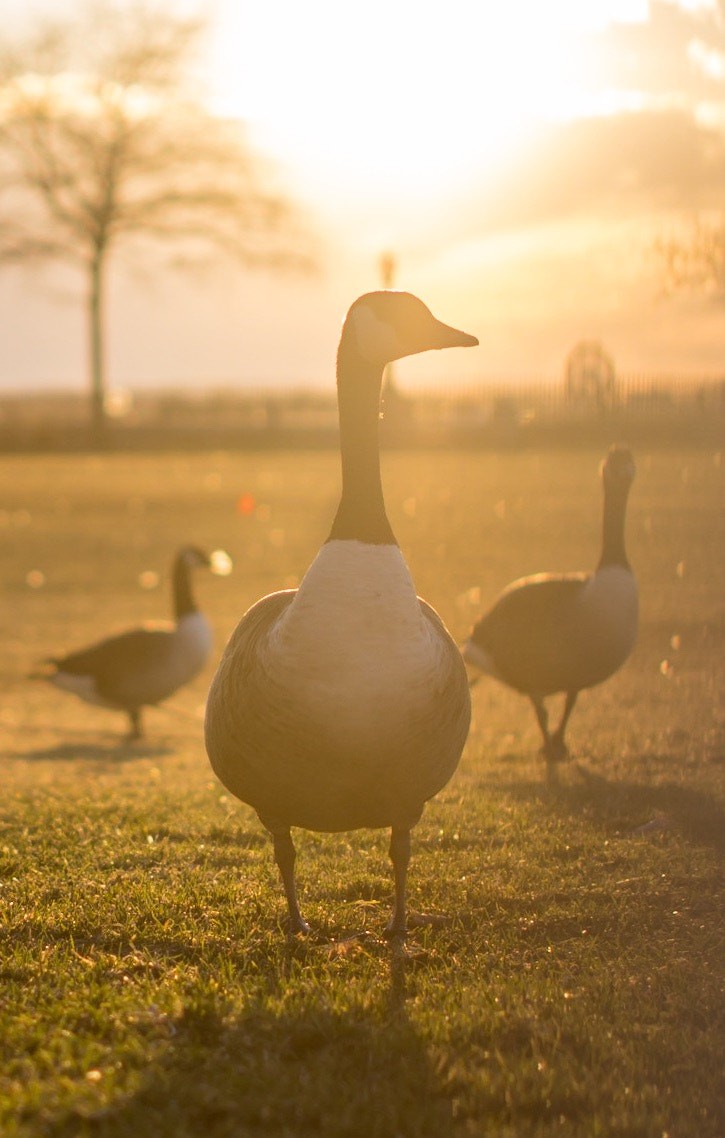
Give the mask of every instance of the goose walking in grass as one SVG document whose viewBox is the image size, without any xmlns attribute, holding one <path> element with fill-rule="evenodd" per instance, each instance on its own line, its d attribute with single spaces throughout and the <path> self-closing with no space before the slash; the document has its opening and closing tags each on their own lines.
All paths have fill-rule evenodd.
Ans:
<svg viewBox="0 0 725 1138">
<path fill-rule="evenodd" d="M 404 937 L 406 929 L 406 884 L 411 832 L 428 800 L 448 782 L 458 764 L 470 723 L 470 699 L 465 668 L 458 649 L 435 611 L 419 597 L 386 515 L 380 473 L 378 421 L 383 368 L 391 361 L 427 350 L 478 344 L 476 338 L 439 322 L 419 299 L 405 292 L 381 291 L 363 295 L 349 308 L 336 357 L 343 490 L 330 534 L 297 589 L 273 593 L 261 599 L 242 618 L 226 648 L 209 693 L 205 725 L 207 749 L 214 772 L 231 792 L 253 807 L 272 838 L 294 932 L 310 931 L 298 905 L 294 873 L 295 853 L 290 827 L 327 832 L 390 827 L 395 900 L 387 935 Z"/>
<path fill-rule="evenodd" d="M 196 605 L 192 591 L 191 576 L 194 569 L 204 567 L 218 573 L 228 573 L 230 565 L 227 555 L 218 550 L 210 556 L 192 545 L 179 550 L 173 564 L 172 578 L 175 621 L 142 626 L 105 639 L 62 657 L 53 657 L 45 661 L 31 676 L 47 680 L 59 689 L 71 692 L 89 703 L 127 712 L 130 722 L 129 739 L 142 737 L 142 707 L 160 703 L 194 678 L 206 664 L 212 645 L 212 631 L 208 620 Z"/>
<path fill-rule="evenodd" d="M 632 651 L 637 636 L 638 610 L 637 584 L 625 552 L 625 518 L 628 495 L 636 470 L 630 450 L 614 445 L 601 466 L 604 499 L 602 550 L 595 573 L 543 573 L 517 580 L 506 588 L 492 608 L 474 627 L 462 651 L 473 672 L 487 673 L 531 698 L 541 732 L 549 782 L 556 781 L 556 763 L 568 757 L 564 732 L 580 691 L 603 682 L 621 667 Z M 557 693 L 566 693 L 560 725 L 551 733 L 544 698 Z"/>
</svg>

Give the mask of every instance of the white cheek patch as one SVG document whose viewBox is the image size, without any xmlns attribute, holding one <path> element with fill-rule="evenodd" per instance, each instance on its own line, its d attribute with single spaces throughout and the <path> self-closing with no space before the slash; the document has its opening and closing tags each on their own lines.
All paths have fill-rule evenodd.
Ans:
<svg viewBox="0 0 725 1138">
<path fill-rule="evenodd" d="M 382 365 L 398 357 L 403 348 L 394 331 L 388 322 L 380 319 L 365 305 L 361 305 L 351 313 L 359 353 L 368 363 Z"/>
</svg>

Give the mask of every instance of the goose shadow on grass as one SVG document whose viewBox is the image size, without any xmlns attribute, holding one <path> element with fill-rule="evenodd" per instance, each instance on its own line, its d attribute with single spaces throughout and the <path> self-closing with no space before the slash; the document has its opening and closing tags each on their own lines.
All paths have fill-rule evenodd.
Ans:
<svg viewBox="0 0 725 1138">
<path fill-rule="evenodd" d="M 455 1057 L 496 1045 L 502 1053 L 502 1070 L 531 1056 L 531 1023 L 515 1018 L 499 1036 L 472 1021 L 454 1034 L 454 1056 L 447 1060 L 407 1014 L 405 989 L 409 962 L 404 951 L 389 948 L 389 984 L 383 983 L 377 997 L 356 1003 L 344 998 L 336 1007 L 318 981 L 311 977 L 297 1006 L 273 1010 L 260 1004 L 230 1015 L 222 996 L 202 992 L 188 998 L 180 1016 L 166 1018 L 153 1009 L 137 1023 L 139 1049 L 148 1057 L 134 1090 L 95 1110 L 86 1102 L 68 1106 L 52 1120 L 44 1119 L 45 1138 L 125 1138 L 134 1134 L 164 1138 L 364 1138 L 451 1138 L 459 1134 L 498 1133 L 497 1122 L 509 1132 L 529 1132 L 532 1117 L 555 1119 L 565 1110 L 569 1119 L 587 1117 L 589 1106 L 579 1092 L 548 1090 L 546 1099 L 533 1101 L 529 1093 L 512 1100 L 507 1079 L 493 1079 L 484 1087 L 467 1091 Z"/>
<path fill-rule="evenodd" d="M 636 837 L 663 830 L 674 830 L 684 834 L 691 842 L 713 848 L 721 857 L 725 856 L 725 807 L 715 796 L 703 791 L 674 782 L 648 783 L 610 779 L 589 769 L 583 764 L 574 762 L 579 781 L 548 787 L 542 782 L 508 783 L 501 787 L 509 795 L 520 800 L 545 802 L 579 818 L 585 815 L 594 823 L 616 832 L 623 837 Z"/>
<path fill-rule="evenodd" d="M 156 1056 L 144 1071 L 137 1091 L 94 1113 L 71 1109 L 44 1129 L 49 1138 L 69 1138 L 80 1133 L 107 1138 L 126 1138 L 131 1134 L 155 1134 L 160 1138 L 238 1138 L 290 1138 L 353 1138 L 358 1135 L 375 1138 L 414 1133 L 420 1138 L 444 1138 L 453 1133 L 453 1103 L 432 1063 L 427 1044 L 406 1015 L 402 993 L 404 964 L 391 950 L 389 991 L 382 990 L 378 1002 L 334 1007 L 322 988 L 317 993 L 312 980 L 301 1007 L 277 1012 L 258 1005 L 239 1015 L 225 1012 L 223 998 L 200 994 L 188 1001 L 184 1011 L 171 1022 L 145 1025 L 147 1031 L 166 1038 L 166 1046 L 145 1049 Z"/>
<path fill-rule="evenodd" d="M 0 722 L 0 755 L 0 759 L 86 761 L 108 761 L 118 764 L 145 758 L 156 758 L 177 753 L 179 746 L 186 743 L 203 744 L 203 715 L 177 704 L 161 704 L 145 710 L 152 712 L 144 723 L 144 735 L 135 739 L 128 734 L 128 722 L 125 714 L 118 712 L 97 726 L 91 715 L 84 721 L 79 715 L 70 720 L 53 720 L 50 714 L 25 715 L 15 706 L 11 707 L 17 718 L 5 724 Z M 39 743 L 33 747 L 34 735 Z"/>
<path fill-rule="evenodd" d="M 68 1106 L 52 1120 L 44 1119 L 45 1138 L 126 1138 L 134 1134 L 164 1138 L 315 1138 L 452 1138 L 460 1134 L 529 1133 L 533 1116 L 538 1122 L 562 1115 L 585 1122 L 591 1109 L 580 1091 L 548 1089 L 546 1099 L 526 1093 L 512 1099 L 507 1078 L 493 1079 L 478 1088 L 467 1088 L 456 1059 L 495 1045 L 500 1050 L 502 1071 L 531 1057 L 531 1023 L 516 1018 L 496 1037 L 473 1020 L 453 1035 L 454 1054 L 447 1060 L 407 1014 L 405 996 L 407 960 L 390 949 L 389 982 L 375 998 L 354 1004 L 346 999 L 335 1007 L 324 989 L 311 978 L 298 1005 L 277 1011 L 259 1005 L 230 1015 L 221 996 L 200 993 L 188 999 L 181 1015 L 169 1020 L 150 1009 L 148 1021 L 137 1024 L 139 1050 L 148 1058 L 134 1090 L 95 1110 L 86 1102 Z"/>
<path fill-rule="evenodd" d="M 16 746 L 3 748 L 1 759 L 21 759 L 27 761 L 104 761 L 119 764 L 147 758 L 157 758 L 175 753 L 176 749 L 168 738 L 132 740 L 115 734 L 103 738 L 96 732 L 89 733 L 89 737 L 81 737 L 79 732 L 74 731 L 67 737 L 56 742 L 27 749 Z"/>
</svg>

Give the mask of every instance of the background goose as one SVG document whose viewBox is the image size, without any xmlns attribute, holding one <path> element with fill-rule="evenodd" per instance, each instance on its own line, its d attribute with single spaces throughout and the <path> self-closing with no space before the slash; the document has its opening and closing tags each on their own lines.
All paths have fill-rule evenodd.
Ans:
<svg viewBox="0 0 725 1138">
<path fill-rule="evenodd" d="M 439 322 L 421 301 L 406 292 L 382 291 L 363 295 L 351 306 L 343 326 L 337 360 L 342 492 L 331 532 L 297 589 L 265 596 L 245 614 L 230 639 L 210 689 L 206 717 L 206 744 L 213 770 L 228 789 L 255 809 L 263 825 L 271 832 L 294 932 L 308 932 L 297 902 L 291 825 L 326 832 L 391 826 L 390 854 L 394 869 L 395 903 L 387 933 L 403 937 L 406 925 L 405 896 L 411 829 L 420 817 L 425 802 L 445 785 L 457 766 L 470 724 L 470 699 L 465 668 L 458 649 L 434 610 L 416 596 L 413 582 L 386 515 L 381 482 L 377 431 L 383 367 L 393 360 L 431 349 L 476 345 L 476 338 Z"/>
<path fill-rule="evenodd" d="M 129 630 L 62 657 L 51 657 L 33 674 L 33 678 L 42 678 L 90 703 L 127 712 L 130 720 L 130 739 L 142 736 L 141 710 L 143 706 L 158 704 L 196 676 L 205 664 L 212 646 L 212 632 L 208 620 L 198 609 L 192 593 L 191 574 L 194 568 L 206 567 L 217 573 L 228 573 L 230 562 L 220 550 L 209 556 L 196 547 L 186 546 L 178 552 L 173 564 L 172 577 L 175 623 L 158 623 Z"/>
<path fill-rule="evenodd" d="M 557 762 L 569 756 L 563 736 L 579 692 L 609 678 L 624 662 L 632 651 L 637 635 L 638 607 L 637 585 L 626 556 L 624 537 L 626 504 L 636 468 L 630 450 L 619 446 L 612 447 L 601 467 L 604 497 L 602 552 L 594 574 L 579 573 L 553 574 L 544 573 L 517 580 L 507 587 L 488 613 L 475 625 L 463 649 L 464 659 L 476 670 L 490 674 L 531 699 L 544 740 L 542 752 L 547 761 L 547 773 L 551 782 L 555 777 Z M 559 728 L 550 734 L 544 697 L 561 692 L 567 693 Z"/>
</svg>

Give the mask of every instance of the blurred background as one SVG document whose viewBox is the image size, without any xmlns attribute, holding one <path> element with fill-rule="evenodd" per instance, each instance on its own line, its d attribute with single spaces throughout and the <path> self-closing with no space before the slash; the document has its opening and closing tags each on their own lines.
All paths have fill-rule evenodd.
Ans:
<svg viewBox="0 0 725 1138">
<path fill-rule="evenodd" d="M 712 0 L 456 1 L 435 5 L 386 0 L 346 6 L 329 0 L 201 3 L 59 0 L 18 4 L 0 0 L 0 423 L 7 443 L 31 419 L 83 418 L 91 395 L 91 422 L 211 424 L 235 411 L 238 427 L 334 427 L 334 357 L 341 319 L 355 295 L 387 284 L 417 292 L 441 318 L 480 336 L 480 351 L 419 356 L 397 365 L 388 400 L 388 414 L 431 434 L 445 422 L 469 430 L 517 431 L 555 416 L 600 415 L 625 406 L 648 417 L 686 408 L 709 424 L 723 413 L 723 302 L 725 284 L 725 4 Z"/>
</svg>

